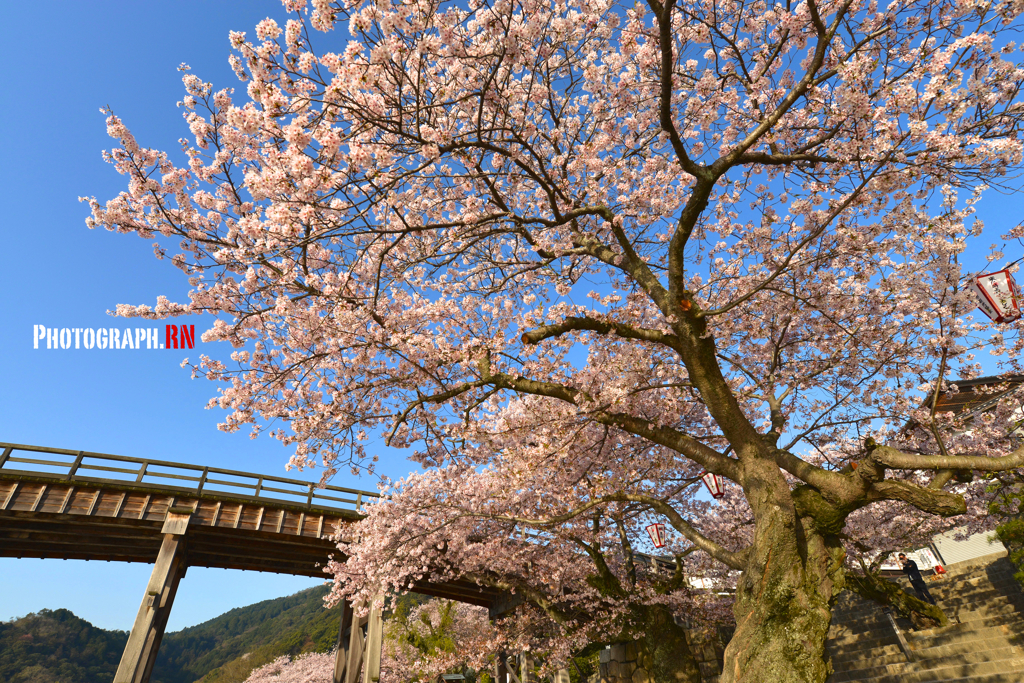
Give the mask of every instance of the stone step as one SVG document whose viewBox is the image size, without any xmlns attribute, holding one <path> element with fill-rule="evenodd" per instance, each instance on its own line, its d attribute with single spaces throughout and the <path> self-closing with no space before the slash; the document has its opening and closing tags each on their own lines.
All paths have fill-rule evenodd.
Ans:
<svg viewBox="0 0 1024 683">
<path fill-rule="evenodd" d="M 855 649 L 860 650 L 869 649 L 898 642 L 895 634 L 890 627 L 882 631 L 868 633 L 846 634 L 831 638 L 826 641 L 827 645 L 832 648 Z"/>
<path fill-rule="evenodd" d="M 912 670 L 909 664 L 901 671 L 891 671 L 886 674 L 875 677 L 867 677 L 856 679 L 848 679 L 869 683 L 936 683 L 960 679 L 964 679 L 975 682 L 979 676 L 990 675 L 1015 675 L 1016 679 L 1011 678 L 1006 679 L 1019 683 L 1024 672 L 1024 659 L 1016 658 L 972 664 L 959 664 L 932 669 L 922 670 Z"/>
<path fill-rule="evenodd" d="M 976 605 L 984 605 L 998 603 L 1005 604 L 1024 605 L 1024 595 L 1020 596 L 1009 596 L 1004 593 L 993 590 L 974 598 L 964 597 L 957 597 L 941 599 L 939 596 L 933 594 L 937 604 L 944 609 L 950 609 L 966 607 L 970 608 Z"/>
<path fill-rule="evenodd" d="M 947 612 L 947 616 L 953 624 L 967 624 L 977 626 L 1008 626 L 1014 631 L 1024 633 L 1024 615 L 1013 605 L 997 605 L 980 610 L 976 610 L 954 613 Z M 887 630 L 891 630 L 891 625 L 885 616 L 880 614 L 879 618 L 861 622 L 854 625 L 846 624 L 831 625 L 829 632 L 829 639 L 858 634 L 880 633 Z M 920 633 L 908 621 L 897 617 L 897 622 L 906 633 Z"/>
<path fill-rule="evenodd" d="M 925 656 L 915 651 L 915 660 L 909 663 L 901 652 L 897 657 L 889 656 L 870 662 L 869 666 L 858 668 L 833 664 L 836 671 L 835 683 L 846 681 L 855 681 L 888 675 L 896 673 L 903 674 L 947 668 L 953 666 L 963 666 L 977 664 L 986 664 L 1008 660 L 1023 660 L 1024 650 L 1018 647 L 1005 647 L 998 646 L 986 649 L 973 648 L 968 651 L 940 656 Z"/>
<path fill-rule="evenodd" d="M 962 599 L 941 600 L 933 593 L 938 605 L 950 618 L 964 612 L 993 614 L 1014 611 L 1024 615 L 1024 595 L 1018 596 L 1009 596 L 999 593 L 992 593 L 977 601 Z M 872 603 L 856 616 L 833 612 L 833 625 L 842 627 L 857 628 L 862 625 L 866 627 L 874 623 L 887 623 L 882 606 Z"/>
<path fill-rule="evenodd" d="M 834 667 L 838 670 L 843 670 L 869 667 L 875 665 L 871 662 L 876 661 L 880 664 L 891 664 L 907 661 L 898 644 L 888 644 L 868 650 L 844 651 L 839 651 L 827 648 L 832 657 Z"/>
<path fill-rule="evenodd" d="M 1024 636 L 1005 625 L 997 626 L 973 626 L 969 624 L 961 624 L 942 628 L 903 634 L 912 650 L 923 650 L 959 642 L 979 640 L 997 639 L 1013 644 L 1018 644 L 1011 641 L 1024 640 Z"/>
<path fill-rule="evenodd" d="M 1023 679 L 1021 670 L 1016 669 L 1005 672 L 990 674 L 970 675 L 965 677 L 928 680 L 921 683 L 1021 683 Z M 902 678 L 889 676 L 875 679 L 861 679 L 856 683 L 901 683 Z M 834 676 L 828 679 L 827 683 L 836 683 Z"/>
<path fill-rule="evenodd" d="M 984 622 L 972 624 L 961 624 L 943 628 L 904 634 L 915 657 L 926 659 L 960 655 L 974 652 L 1000 650 L 1011 652 L 1013 648 L 1024 645 L 1024 625 L 1017 621 L 1007 624 Z M 845 641 L 829 640 L 827 646 L 837 670 L 860 668 L 899 663 L 905 660 L 895 635 L 889 627 L 886 631 L 873 634 L 847 637 Z"/>
<path fill-rule="evenodd" d="M 925 580 L 931 592 L 945 595 L 953 593 L 968 594 L 995 588 L 1010 593 L 1023 593 L 1021 585 L 1010 575 L 1003 577 L 978 577 L 967 580 L 952 581 L 941 578 L 937 580 Z M 867 601 L 851 591 L 846 591 L 838 597 L 835 606 L 837 610 L 849 609 L 855 609 Z M 912 587 L 907 579 L 902 578 L 893 580 L 905 590 L 910 591 Z"/>
</svg>

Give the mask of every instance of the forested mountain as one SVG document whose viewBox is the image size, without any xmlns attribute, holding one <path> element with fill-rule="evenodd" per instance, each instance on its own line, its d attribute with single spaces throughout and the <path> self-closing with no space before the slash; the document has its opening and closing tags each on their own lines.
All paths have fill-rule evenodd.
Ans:
<svg viewBox="0 0 1024 683">
<path fill-rule="evenodd" d="M 97 628 L 65 609 L 45 610 L 8 622 L 0 622 L 0 681 L 7 683 L 108 683 L 112 680 L 128 637 L 125 631 L 109 631 Z"/>
<path fill-rule="evenodd" d="M 315 587 L 290 596 L 235 609 L 206 622 L 164 636 L 151 681 L 155 683 L 240 683 L 251 669 L 284 654 L 329 650 L 335 646 L 340 610 L 325 610 L 322 600 L 328 587 Z M 109 683 L 112 679 L 127 640 L 127 632 L 98 629 L 66 609 L 46 610 L 7 622 L 0 622 L 0 681 L 7 683 Z"/>
</svg>

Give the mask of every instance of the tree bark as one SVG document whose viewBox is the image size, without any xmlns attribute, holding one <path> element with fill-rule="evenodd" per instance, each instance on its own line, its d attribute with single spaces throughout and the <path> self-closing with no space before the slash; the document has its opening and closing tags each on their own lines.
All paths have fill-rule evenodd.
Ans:
<svg viewBox="0 0 1024 683">
<path fill-rule="evenodd" d="M 844 550 L 836 534 L 841 530 L 845 514 L 825 515 L 827 523 L 806 515 L 798 515 L 788 487 L 776 470 L 773 477 L 763 468 L 760 477 L 748 477 L 746 485 L 756 520 L 754 545 L 738 585 L 735 604 L 736 630 L 725 651 L 722 683 L 823 683 L 833 670 L 825 647 L 834 601 L 844 586 Z"/>
<path fill-rule="evenodd" d="M 638 664 L 648 672 L 648 680 L 658 683 L 702 683 L 699 665 L 687 639 L 685 629 L 677 624 L 668 608 L 662 605 L 653 605 L 643 609 L 644 625 L 643 635 L 637 642 L 638 656 Z"/>
<path fill-rule="evenodd" d="M 850 574 L 847 578 L 849 588 L 864 598 L 883 606 L 892 607 L 903 617 L 911 620 L 916 628 L 923 629 L 949 625 L 949 620 L 942 609 L 921 600 L 909 594 L 898 585 L 875 575 Z"/>
</svg>

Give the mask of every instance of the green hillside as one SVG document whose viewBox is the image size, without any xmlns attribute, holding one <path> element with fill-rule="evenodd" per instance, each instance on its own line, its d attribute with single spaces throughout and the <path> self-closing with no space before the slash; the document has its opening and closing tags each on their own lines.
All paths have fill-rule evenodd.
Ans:
<svg viewBox="0 0 1024 683">
<path fill-rule="evenodd" d="M 7 683 L 108 683 L 112 680 L 128 637 L 127 632 L 98 629 L 65 609 L 45 610 L 8 622 L 0 622 L 0 681 Z"/>
<path fill-rule="evenodd" d="M 336 644 L 340 610 L 324 608 L 323 601 L 329 587 L 319 586 L 289 596 L 234 609 L 206 622 L 164 636 L 150 683 L 241 683 L 253 669 L 282 655 L 331 650 Z M 0 622 L 0 680 L 4 683 L 108 683 L 112 680 L 128 637 L 127 632 L 101 630 L 65 609 L 46 610 L 7 622 Z M 401 597 L 398 609 L 407 612 L 411 606 L 427 599 L 423 596 L 411 594 Z"/>
<path fill-rule="evenodd" d="M 324 586 L 306 590 L 294 595 L 235 609 L 201 624 L 175 632 L 165 634 L 151 679 L 152 683 L 239 683 L 246 678 L 250 670 L 281 655 L 330 650 L 335 647 L 340 611 L 323 608 L 323 598 L 328 589 Z M 7 683 L 109 683 L 113 678 L 128 636 L 127 632 L 99 629 L 65 609 L 46 610 L 7 622 L 0 622 L 0 681 Z"/>
<path fill-rule="evenodd" d="M 321 585 L 287 597 L 269 600 L 233 610 L 201 624 L 165 635 L 151 679 L 152 683 L 192 683 L 201 679 L 206 683 L 240 683 L 252 669 L 285 654 L 293 655 L 310 651 L 326 651 L 335 647 L 341 610 L 325 610 L 322 600 L 329 588 Z"/>
</svg>

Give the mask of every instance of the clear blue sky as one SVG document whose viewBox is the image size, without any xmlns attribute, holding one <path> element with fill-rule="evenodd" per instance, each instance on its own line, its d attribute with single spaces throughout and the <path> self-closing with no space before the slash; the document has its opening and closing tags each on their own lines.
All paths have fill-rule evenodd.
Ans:
<svg viewBox="0 0 1024 683">
<path fill-rule="evenodd" d="M 267 473 L 280 473 L 289 453 L 267 438 L 251 442 L 245 434 L 227 435 L 214 429 L 221 415 L 202 408 L 215 388 L 208 381 L 192 381 L 179 364 L 186 351 L 50 351 L 32 349 L 32 326 L 100 328 L 116 322 L 104 313 L 119 303 L 154 303 L 158 293 L 183 301 L 185 284 L 178 271 L 152 258 L 149 241 L 85 228 L 86 209 L 76 197 L 91 194 L 104 201 L 122 189 L 124 182 L 99 155 L 111 146 L 99 108 L 108 104 L 123 118 L 143 145 L 172 150 L 187 130 L 175 105 L 183 93 L 177 66 L 183 61 L 216 87 L 239 85 L 227 65 L 229 29 L 251 31 L 263 16 L 284 16 L 277 1 L 179 0 L 172 2 L 7 2 L 0 5 L 0 29 L 9 60 L 2 73 L 0 195 L 2 238 L 0 245 L 0 356 L 6 364 L 0 384 L 0 441 L 6 441 L 200 463 Z M 41 609 L 64 607 L 103 628 L 130 628 L 151 569 L 146 565 L 73 561 L 0 559 L 0 621 Z M 170 631 L 200 622 L 231 608 L 290 593 L 318 583 L 308 578 L 192 568 L 182 583 L 169 624 Z M 981 208 L 994 237 L 1023 217 L 1010 198 L 994 196 Z M 401 477 L 412 465 L 393 455 L 384 462 L 383 472 Z M 375 481 L 340 477 L 337 484 L 374 489 Z M 1009 259 L 1018 257 L 1016 244 L 1006 251 Z M 205 329 L 206 321 L 196 320 L 197 333 Z"/>
<path fill-rule="evenodd" d="M 32 327 L 126 327 L 126 321 L 105 315 L 118 303 L 154 303 L 157 293 L 184 301 L 186 284 L 178 271 L 153 258 L 150 241 L 86 228 L 87 207 L 76 198 L 91 195 L 105 201 L 124 187 L 124 181 L 99 155 L 111 146 L 99 108 L 108 104 L 133 130 L 141 144 L 175 151 L 177 139 L 189 133 L 175 104 L 184 95 L 177 66 L 186 61 L 199 76 L 221 87 L 239 84 L 228 67 L 228 30 L 251 31 L 260 18 L 284 15 L 279 1 L 177 0 L 173 2 L 92 2 L 1 3 L 0 25 L 9 60 L 2 73 L 0 188 L 2 235 L 0 250 L 0 356 L 6 363 L 0 383 L 0 441 L 199 463 L 279 475 L 290 453 L 274 441 L 220 433 L 215 426 L 222 414 L 202 408 L 216 387 L 178 367 L 183 357 L 200 351 L 33 350 Z M 65 607 L 100 627 L 130 629 L 152 568 L 140 564 L 0 558 L 0 621 L 45 608 Z M 235 607 L 291 593 L 318 583 L 315 579 L 248 572 L 191 568 L 181 585 L 168 628 L 174 630 L 200 622 Z M 375 491 L 377 480 L 340 477 L 334 483 Z M 383 470 L 401 476 L 413 466 L 401 457 L 392 457 Z M 195 319 L 197 333 L 209 326 L 207 320 Z"/>
</svg>

